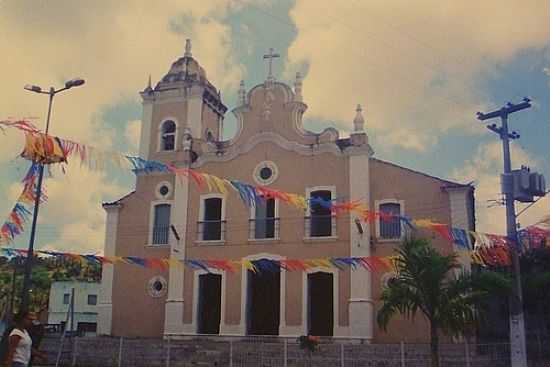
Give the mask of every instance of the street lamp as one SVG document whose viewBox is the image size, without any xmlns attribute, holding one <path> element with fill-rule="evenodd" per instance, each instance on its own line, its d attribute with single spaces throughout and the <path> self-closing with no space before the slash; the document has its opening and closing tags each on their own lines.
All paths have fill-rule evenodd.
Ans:
<svg viewBox="0 0 550 367">
<path fill-rule="evenodd" d="M 44 165 L 40 162 L 39 171 L 35 200 L 29 245 L 25 265 L 24 278 L 21 299 L 21 311 L 27 311 L 29 306 L 29 294 L 31 279 L 32 266 L 37 219 L 39 210 L 39 206 L 41 195 L 44 169 Z M 74 87 L 82 86 L 86 82 L 79 78 L 75 78 L 66 82 L 64 87 L 56 90 L 55 88 L 50 87 L 49 91 L 44 91 L 40 86 L 34 85 L 25 85 L 23 89 L 40 94 L 47 94 L 49 98 L 48 110 L 46 124 L 45 134 L 48 135 L 53 98 L 56 94 Z"/>
</svg>

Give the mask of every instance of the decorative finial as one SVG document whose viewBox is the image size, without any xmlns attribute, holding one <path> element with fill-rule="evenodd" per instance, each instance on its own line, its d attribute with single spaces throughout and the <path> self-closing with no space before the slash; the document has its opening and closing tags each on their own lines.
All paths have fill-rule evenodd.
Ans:
<svg viewBox="0 0 550 367">
<path fill-rule="evenodd" d="M 295 100 L 301 102 L 302 102 L 303 99 L 302 94 L 302 77 L 299 71 L 296 74 L 295 84 L 294 82 L 295 92 Z"/>
<path fill-rule="evenodd" d="M 190 39 L 186 39 L 185 50 L 184 57 L 192 57 L 191 48 L 191 41 Z"/>
<path fill-rule="evenodd" d="M 241 106 L 246 104 L 246 92 L 244 80 L 241 80 L 239 89 L 238 93 L 239 103 Z"/>
<path fill-rule="evenodd" d="M 148 80 L 147 85 L 143 92 L 145 92 L 149 94 L 152 93 L 153 89 L 152 88 L 151 76 L 150 74 Z"/>
<path fill-rule="evenodd" d="M 358 104 L 356 110 L 356 115 L 353 121 L 354 127 L 354 132 L 363 132 L 364 130 L 364 125 L 365 121 L 363 116 L 362 113 L 362 109 L 360 104 Z"/>
<path fill-rule="evenodd" d="M 273 48 L 270 48 L 269 50 L 269 54 L 263 56 L 264 59 L 269 59 L 269 65 L 267 81 L 273 81 L 276 79 L 273 77 L 272 70 L 272 62 L 274 58 L 276 58 L 280 57 L 280 55 L 275 53 Z"/>
</svg>

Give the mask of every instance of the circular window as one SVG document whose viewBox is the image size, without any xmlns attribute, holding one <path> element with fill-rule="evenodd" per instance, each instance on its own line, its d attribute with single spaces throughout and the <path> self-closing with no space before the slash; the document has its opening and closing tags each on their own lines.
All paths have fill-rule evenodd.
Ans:
<svg viewBox="0 0 550 367">
<path fill-rule="evenodd" d="M 169 189 L 166 185 L 162 185 L 159 190 L 159 193 L 163 196 L 164 196 L 168 195 L 169 191 Z"/>
<path fill-rule="evenodd" d="M 260 163 L 255 167 L 253 177 L 256 182 L 261 185 L 268 185 L 272 183 L 277 179 L 278 175 L 278 169 L 274 162 L 270 161 L 265 161 Z"/>
<path fill-rule="evenodd" d="M 273 173 L 270 167 L 264 167 L 260 170 L 259 174 L 261 179 L 266 180 L 267 180 L 271 177 Z"/>
<path fill-rule="evenodd" d="M 162 282 L 158 280 L 153 283 L 153 290 L 156 292 L 160 292 L 162 291 L 164 286 Z"/>
<path fill-rule="evenodd" d="M 158 199 L 166 199 L 171 195 L 172 191 L 172 185 L 168 182 L 164 181 L 157 184 L 155 193 Z"/>
<path fill-rule="evenodd" d="M 167 283 L 164 277 L 160 276 L 156 276 L 152 278 L 151 278 L 148 283 L 147 288 L 149 295 L 154 298 L 158 298 L 164 296 L 167 292 Z"/>
</svg>

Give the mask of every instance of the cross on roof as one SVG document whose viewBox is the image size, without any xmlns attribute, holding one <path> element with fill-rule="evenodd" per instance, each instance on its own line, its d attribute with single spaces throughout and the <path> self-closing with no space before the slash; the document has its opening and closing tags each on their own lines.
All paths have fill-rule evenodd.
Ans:
<svg viewBox="0 0 550 367">
<path fill-rule="evenodd" d="M 270 48 L 269 50 L 269 54 L 263 56 L 264 59 L 269 59 L 269 64 L 268 75 L 267 79 L 270 80 L 274 80 L 272 73 L 272 62 L 274 58 L 276 58 L 280 57 L 280 55 L 275 53 L 273 48 Z"/>
</svg>

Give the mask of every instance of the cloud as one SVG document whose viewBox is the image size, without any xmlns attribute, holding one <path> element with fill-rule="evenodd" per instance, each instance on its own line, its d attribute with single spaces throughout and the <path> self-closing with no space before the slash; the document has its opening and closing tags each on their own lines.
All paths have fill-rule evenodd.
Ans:
<svg viewBox="0 0 550 367">
<path fill-rule="evenodd" d="M 69 167 L 65 176 L 56 169 L 52 177 L 47 179 L 45 185 L 49 200 L 40 212 L 41 233 L 38 238 L 40 244 L 52 246 L 60 250 L 73 251 L 99 251 L 103 246 L 105 218 L 105 214 L 100 202 L 104 200 L 111 200 L 122 196 L 128 189 L 113 183 L 109 182 L 104 172 L 91 171 L 74 165 Z"/>
<path fill-rule="evenodd" d="M 454 171 L 451 177 L 459 182 L 467 182 L 475 180 L 477 230 L 481 232 L 502 234 L 506 234 L 506 219 L 505 206 L 496 204 L 495 200 L 502 200 L 501 193 L 500 175 L 503 169 L 502 147 L 500 142 L 493 142 L 480 147 L 471 160 L 465 162 L 463 167 Z M 528 209 L 518 219 L 522 227 L 535 223 L 550 212 L 550 202 L 549 198 L 543 198 L 540 202 Z M 535 168 L 540 164 L 539 160 L 532 157 L 517 145 L 512 145 L 511 152 L 513 162 L 517 162 L 515 169 L 523 164 Z M 516 213 L 527 205 L 516 203 Z"/>
<path fill-rule="evenodd" d="M 487 97 L 480 91 L 479 78 L 483 73 L 495 73 L 496 65 L 507 61 L 522 49 L 543 47 L 550 42 L 550 28 L 546 26 L 550 3 L 526 3 L 492 0 L 481 3 L 423 0 L 411 6 L 409 1 L 399 1 L 389 4 L 385 1 L 356 1 L 321 3 L 315 0 L 298 0 L 289 13 L 297 28 L 297 36 L 289 48 L 286 72 L 289 76 L 298 70 L 307 72 L 304 81 L 304 100 L 309 106 L 307 117 L 352 123 L 354 106 L 359 102 L 366 108 L 366 130 L 384 138 L 393 144 L 414 150 L 425 150 L 438 142 L 436 138 L 454 128 L 473 131 L 469 125 L 475 118 L 475 113 L 488 105 Z M 499 22 L 488 21 L 488 16 Z"/>
<path fill-rule="evenodd" d="M 130 149 L 133 153 L 138 152 L 141 129 L 141 120 L 133 120 L 128 122 L 126 126 L 125 133 L 125 137 Z"/>
<path fill-rule="evenodd" d="M 55 98 L 52 119 L 52 133 L 86 141 L 91 144 L 104 134 L 105 130 L 98 114 L 102 107 L 113 105 L 122 101 L 139 99 L 138 92 L 145 87 L 148 74 L 152 74 L 154 80 L 160 79 L 168 70 L 172 62 L 182 55 L 185 38 L 193 38 L 193 53 L 208 71 L 208 76 L 215 85 L 222 89 L 236 86 L 242 75 L 242 68 L 232 53 L 230 27 L 222 21 L 232 5 L 221 0 L 199 1 L 165 1 L 160 7 L 141 1 L 128 0 L 115 2 L 102 0 L 84 5 L 68 0 L 57 0 L 52 2 L 16 1 L 6 2 L 0 15 L 0 33 L 10 36 L 0 38 L 0 47 L 9 57 L 0 58 L 0 66 L 4 71 L 2 83 L 5 92 L 0 103 L 0 113 L 16 116 L 40 116 L 38 124 L 43 128 L 43 121 L 47 108 L 46 96 L 33 95 L 22 89 L 23 85 L 30 83 L 46 87 L 50 85 L 61 86 L 64 80 L 78 76 L 86 79 L 86 85 L 63 93 Z M 188 14 L 185 34 L 178 33 L 168 25 L 180 14 Z"/>
<path fill-rule="evenodd" d="M 0 101 L 0 118 L 36 117 L 35 124 L 43 129 L 47 108 L 47 96 L 36 94 L 23 90 L 24 84 L 34 84 L 47 88 L 51 85 L 59 88 L 68 78 L 81 77 L 87 81 L 85 85 L 59 94 L 54 99 L 50 133 L 101 148 L 119 150 L 119 145 L 128 139 L 135 147 L 139 129 L 136 122 L 120 121 L 120 126 L 106 125 L 102 119 L 102 110 L 123 103 L 139 102 L 139 93 L 145 86 L 150 73 L 154 82 L 166 74 L 172 62 L 183 55 L 185 37 L 193 39 L 193 55 L 207 71 L 210 81 L 220 89 L 236 88 L 244 70 L 233 53 L 230 26 L 224 21 L 229 12 L 242 6 L 247 1 L 203 0 L 167 0 L 160 4 L 137 0 L 98 0 L 84 4 L 70 0 L 37 1 L 2 1 L 0 18 L 0 44 L 4 57 L 0 58 L 3 92 Z M 112 178 L 97 172 L 74 173 L 72 167 L 79 165 L 75 162 L 66 176 L 60 175 L 45 181 L 50 200 L 41 213 L 41 224 L 46 227 L 41 243 L 73 251 L 101 248 L 103 234 L 103 211 L 100 205 L 102 199 L 125 193 L 122 188 L 112 183 Z M 22 133 L 8 131 L 9 137 L 0 137 L 0 164 L 4 164 L 18 153 L 23 145 Z M 171 25 L 178 24 L 180 29 Z"/>
</svg>

